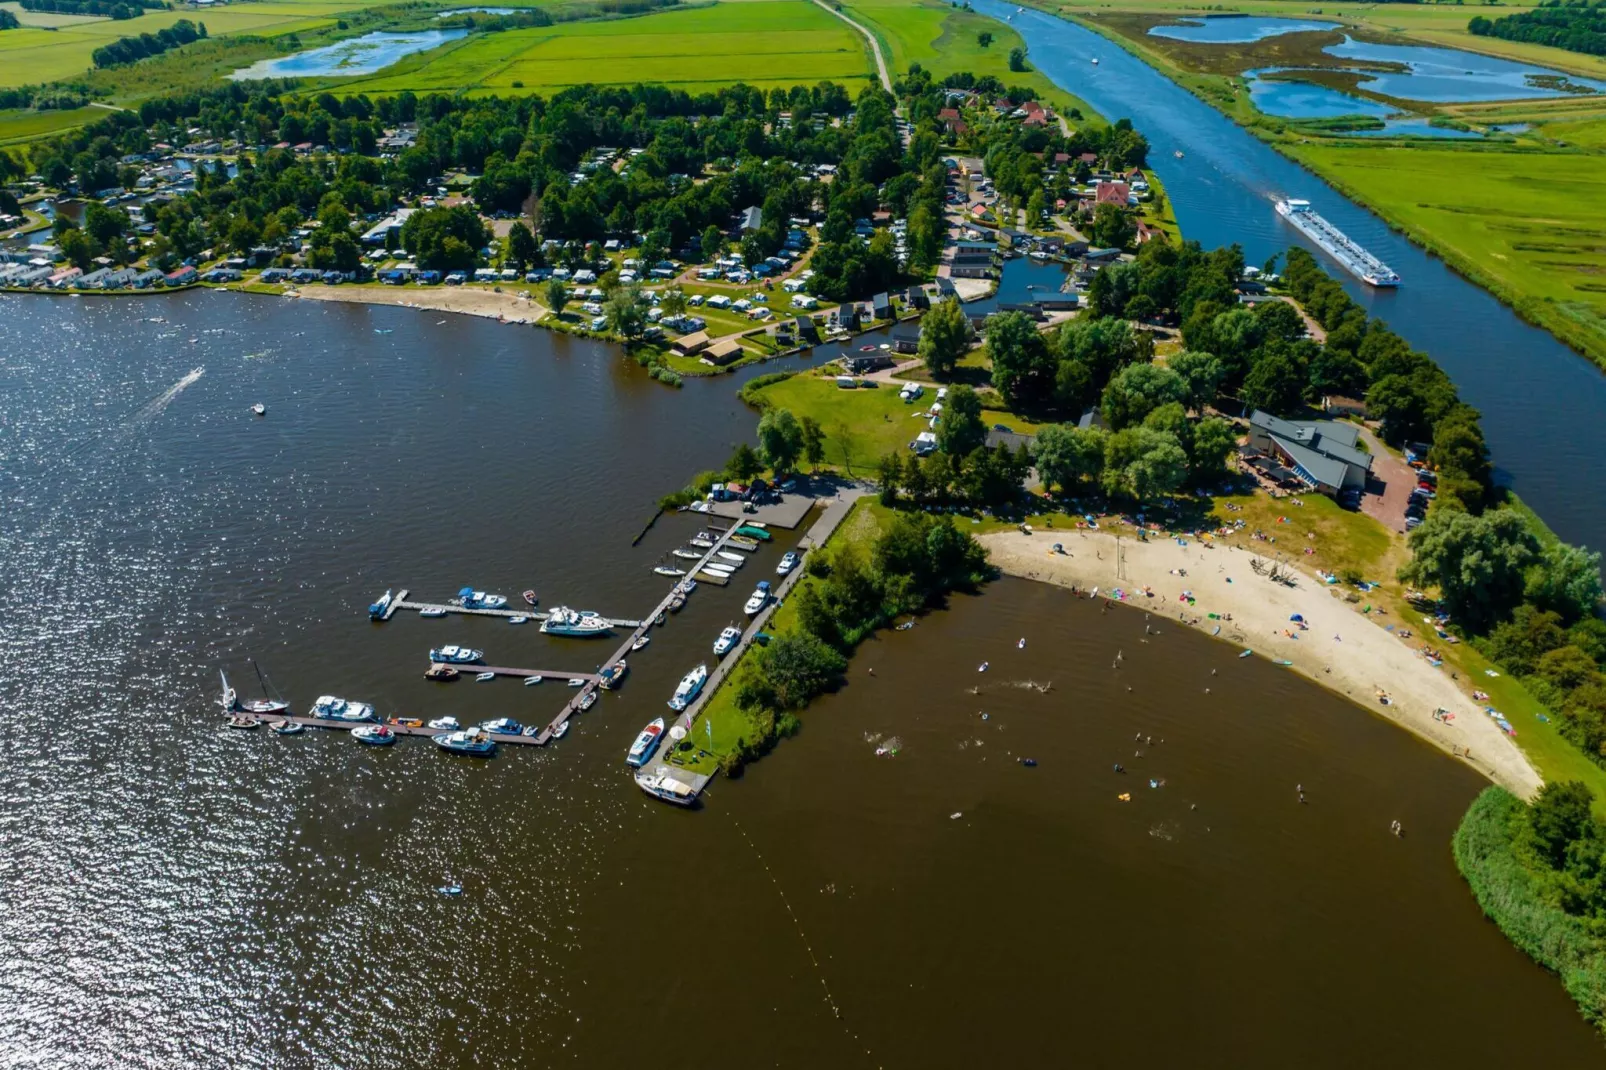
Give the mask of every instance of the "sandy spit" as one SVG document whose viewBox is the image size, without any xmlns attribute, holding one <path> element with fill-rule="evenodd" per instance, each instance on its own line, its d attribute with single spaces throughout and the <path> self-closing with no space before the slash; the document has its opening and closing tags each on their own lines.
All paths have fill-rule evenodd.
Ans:
<svg viewBox="0 0 1606 1070">
<path fill-rule="evenodd" d="M 1220 638 L 1254 650 L 1256 655 L 1293 662 L 1290 668 L 1468 762 L 1487 777 L 1525 798 L 1536 793 L 1543 781 L 1526 757 L 1469 696 L 1475 681 L 1451 679 L 1447 670 L 1434 667 L 1417 652 L 1422 640 L 1402 641 L 1304 572 L 1295 589 L 1257 575 L 1250 567 L 1254 555 L 1235 546 L 1161 538 L 1119 540 L 1124 561 L 1118 578 L 1115 537 L 1101 532 L 1059 531 L 1025 534 L 1011 530 L 978 537 L 1005 574 L 1086 590 L 1098 587 L 1102 598 L 1118 588 L 1127 593 L 1126 603 L 1151 611 L 1160 620 L 1178 621 L 1180 613 L 1209 635 L 1220 624 Z M 1289 616 L 1301 613 L 1310 628 L 1300 632 Z M 1432 716 L 1441 707 L 1456 715 L 1447 723 Z M 1184 589 L 1192 592 L 1197 603 L 1190 606 L 1178 599 Z M 1209 619 L 1211 613 L 1232 615 L 1230 622 Z M 1390 695 L 1390 706 L 1378 701 L 1379 689 Z M 1050 550 L 1055 542 L 1063 544 L 1064 555 Z"/>
<path fill-rule="evenodd" d="M 536 301 L 516 293 L 464 287 L 388 287 L 328 286 L 313 283 L 288 291 L 285 296 L 298 296 L 302 299 L 367 304 L 378 304 L 504 319 L 509 323 L 534 324 L 549 311 Z"/>
</svg>

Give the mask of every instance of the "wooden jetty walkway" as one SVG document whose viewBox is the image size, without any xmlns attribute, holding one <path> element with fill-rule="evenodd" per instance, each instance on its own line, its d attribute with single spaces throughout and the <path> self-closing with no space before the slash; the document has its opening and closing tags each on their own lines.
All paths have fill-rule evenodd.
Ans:
<svg viewBox="0 0 1606 1070">
<path fill-rule="evenodd" d="M 353 729 L 378 722 L 356 722 L 297 715 L 272 715 L 258 718 L 264 727 L 274 721 L 283 720 L 309 727 L 349 732 Z M 398 735 L 409 736 L 433 737 L 444 734 L 449 730 L 430 728 L 426 726 L 415 727 L 385 722 L 386 726 Z M 489 733 L 489 738 L 498 744 L 537 745 L 539 741 L 538 737 L 500 733 Z M 463 729 L 469 729 L 476 726 L 464 723 Z"/>
<path fill-rule="evenodd" d="M 398 610 L 437 610 L 445 613 L 507 618 L 524 617 L 534 621 L 545 621 L 551 614 L 531 607 L 498 609 L 471 608 L 449 603 L 434 603 L 410 601 L 406 598 L 411 591 L 402 588 L 395 596 L 383 615 L 378 620 L 389 621 Z M 641 622 L 636 620 L 615 618 L 604 618 L 612 627 L 627 628 L 637 628 Z"/>
<path fill-rule="evenodd" d="M 686 581 L 685 577 L 678 577 L 662 599 L 646 616 L 644 620 L 633 627 L 620 646 L 599 671 L 605 671 L 623 662 L 637 639 L 646 634 L 659 616 L 668 613 L 670 605 Z M 587 683 L 534 740 L 539 744 L 545 744 L 579 709 L 586 696 L 598 690 L 598 683 Z M 725 548 L 737 524 L 725 529 L 709 528 L 718 533 L 714 541 L 694 567 L 688 569 L 688 576 L 702 571 L 702 566 L 710 561 L 718 551 Z"/>
<path fill-rule="evenodd" d="M 582 679 L 592 684 L 599 683 L 601 679 L 600 673 L 588 672 L 575 672 L 560 670 L 517 668 L 481 665 L 476 663 L 453 663 L 431 662 L 436 665 L 448 664 L 459 671 L 459 679 L 471 677 L 480 673 L 490 672 L 500 676 L 521 677 L 541 677 L 545 680 L 564 681 L 575 679 Z"/>
</svg>

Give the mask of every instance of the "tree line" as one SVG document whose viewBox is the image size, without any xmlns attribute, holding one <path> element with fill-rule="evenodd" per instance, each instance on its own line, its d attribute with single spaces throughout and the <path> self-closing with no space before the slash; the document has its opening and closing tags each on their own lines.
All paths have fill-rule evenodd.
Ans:
<svg viewBox="0 0 1606 1070">
<path fill-rule="evenodd" d="M 108 45 L 95 49 L 91 56 L 94 67 L 101 68 L 130 64 L 208 37 L 205 23 L 194 23 L 187 19 L 179 19 L 173 25 L 154 32 L 120 38 Z"/>
<path fill-rule="evenodd" d="M 1467 25 L 1471 34 L 1546 45 L 1588 55 L 1606 55 L 1606 0 L 1543 0 L 1537 8 L 1504 16 L 1493 20 L 1483 16 L 1473 17 Z"/>
<path fill-rule="evenodd" d="M 137 17 L 147 9 L 168 9 L 171 5 L 161 0 L 20 0 L 20 5 L 24 10 L 42 12 L 105 17 L 115 20 L 127 20 Z"/>
</svg>

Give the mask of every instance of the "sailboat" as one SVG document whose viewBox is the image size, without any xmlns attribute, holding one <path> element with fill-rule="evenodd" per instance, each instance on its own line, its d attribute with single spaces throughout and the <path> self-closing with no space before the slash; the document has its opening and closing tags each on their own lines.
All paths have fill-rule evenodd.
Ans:
<svg viewBox="0 0 1606 1070">
<path fill-rule="evenodd" d="M 260 716 L 265 716 L 285 713 L 290 710 L 289 702 L 268 697 L 269 688 L 260 668 L 253 659 L 251 663 L 256 672 L 263 694 L 262 698 L 241 702 L 235 689 L 229 684 L 225 673 L 220 668 L 220 677 L 222 689 L 220 704 L 226 711 L 245 713 Z"/>
</svg>

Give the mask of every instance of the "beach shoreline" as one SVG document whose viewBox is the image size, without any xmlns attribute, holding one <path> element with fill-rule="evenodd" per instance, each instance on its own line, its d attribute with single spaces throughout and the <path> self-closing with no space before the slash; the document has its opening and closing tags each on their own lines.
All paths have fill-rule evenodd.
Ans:
<svg viewBox="0 0 1606 1070">
<path fill-rule="evenodd" d="M 309 284 L 285 291 L 281 296 L 307 300 L 380 305 L 479 316 L 509 323 L 535 325 L 550 311 L 537 301 L 520 293 L 464 287 L 407 287 L 328 286 L 321 284 Z"/>
<path fill-rule="evenodd" d="M 1232 544 L 1168 538 L 1135 539 L 1081 530 L 1033 533 L 1006 531 L 977 536 L 1004 574 L 1100 594 L 1146 610 L 1166 621 L 1185 623 L 1221 638 L 1287 664 L 1289 668 L 1422 738 L 1523 798 L 1531 798 L 1544 782 L 1527 758 L 1470 697 L 1472 680 L 1456 680 L 1424 659 L 1413 646 L 1373 622 L 1312 576 L 1300 572 L 1301 583 L 1291 589 L 1250 569 L 1254 555 Z M 1301 631 L 1289 620 L 1297 612 L 1309 628 Z M 1447 722 L 1433 716 L 1441 708 L 1455 715 Z M 1183 590 L 1193 594 L 1193 604 L 1180 600 Z M 1378 700 L 1379 690 L 1391 697 L 1388 706 Z M 1065 553 L 1052 551 L 1059 542 Z"/>
</svg>

